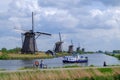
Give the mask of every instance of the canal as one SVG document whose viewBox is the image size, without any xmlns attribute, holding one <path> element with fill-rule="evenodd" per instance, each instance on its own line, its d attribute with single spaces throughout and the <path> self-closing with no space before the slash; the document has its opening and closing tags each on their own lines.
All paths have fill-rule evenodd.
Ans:
<svg viewBox="0 0 120 80">
<path fill-rule="evenodd" d="M 88 63 L 77 63 L 77 65 L 84 66 L 88 66 L 92 65 L 97 66 L 103 66 L 103 64 L 104 60 L 107 64 L 108 65 L 120 65 L 120 60 L 117 59 L 117 58 L 107 55 L 99 53 L 96 53 L 92 54 L 84 54 L 80 56 L 88 57 Z M 41 61 L 41 59 L 35 59 L 33 60 L 0 60 L 0 69 L 12 70 L 16 70 L 23 67 L 32 67 L 34 62 L 34 61 L 39 60 L 37 61 Z M 62 57 L 58 57 L 58 58 L 47 59 L 43 59 L 45 65 L 46 64 L 48 65 L 46 66 L 50 68 L 57 67 L 61 67 L 71 65 L 76 65 L 74 64 L 63 64 L 62 61 L 63 58 Z"/>
</svg>

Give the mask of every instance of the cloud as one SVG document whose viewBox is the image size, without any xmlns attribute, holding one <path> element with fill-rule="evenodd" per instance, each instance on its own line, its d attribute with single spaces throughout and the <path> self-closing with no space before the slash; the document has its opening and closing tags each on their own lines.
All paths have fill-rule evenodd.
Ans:
<svg viewBox="0 0 120 80">
<path fill-rule="evenodd" d="M 38 10 L 39 10 L 38 0 L 31 0 L 33 1 L 27 0 L 13 0 L 10 4 L 10 6 L 9 11 L 13 12 L 21 12 L 17 14 L 21 14 L 26 13 L 27 15 L 31 12 L 34 11 L 34 12 Z M 13 11 L 11 11 L 11 10 L 12 10 Z M 24 16 L 24 15 L 23 14 L 23 16 Z"/>
<path fill-rule="evenodd" d="M 54 7 L 66 9 L 67 8 L 73 7 L 78 6 L 81 1 L 82 0 L 75 0 L 77 1 L 69 0 L 55 0 L 57 1 L 49 0 L 39 0 L 39 5 L 45 7 Z M 70 6 L 71 7 L 69 7 L 69 6 Z"/>
<path fill-rule="evenodd" d="M 41 43 L 43 45 L 45 42 L 44 50 L 45 48 L 47 45 L 47 49 L 51 47 L 57 40 L 58 36 L 58 32 L 62 32 L 63 36 L 64 43 L 65 45 L 64 46 L 67 51 L 67 46 L 70 44 L 71 38 L 75 44 L 75 45 L 79 45 L 77 44 L 80 43 L 89 50 L 106 49 L 113 49 L 112 45 L 113 46 L 117 48 L 120 47 L 119 45 L 116 47 L 116 43 L 114 42 L 114 38 L 118 42 L 120 39 L 120 30 L 119 32 L 120 26 L 119 22 L 120 20 L 120 12 L 119 1 L 117 0 L 101 0 L 74 0 L 55 0 L 57 1 L 49 0 L 11 0 L 13 1 L 9 4 L 9 8 L 7 12 L 0 12 L 0 33 L 1 31 L 0 37 L 5 37 L 6 41 L 9 37 L 11 41 L 14 40 L 17 42 L 20 40 L 20 33 L 18 33 L 14 31 L 14 27 L 15 27 L 19 28 L 17 29 L 30 30 L 32 25 L 31 22 L 31 14 L 32 10 L 34 12 L 35 30 L 36 31 L 41 31 L 45 32 L 52 33 L 53 37 L 52 38 L 54 39 L 46 39 L 41 38 L 37 40 L 38 42 L 38 47 L 43 49 L 43 47 L 41 47 Z M 17 45 L 21 46 L 20 41 Z M 11 37 L 15 37 L 12 40 Z M 16 43 L 12 43 L 15 44 L 16 47 Z M 48 43 L 49 45 L 46 44 Z M 109 45 L 110 47 L 107 46 Z"/>
<path fill-rule="evenodd" d="M 120 1 L 118 0 L 97 0 L 95 1 L 100 1 L 101 2 L 105 5 L 110 6 L 120 6 Z"/>
<path fill-rule="evenodd" d="M 55 0 L 57 1 L 49 0 L 40 0 L 38 1 L 40 6 L 45 7 L 56 7 L 64 9 L 78 8 L 86 6 L 91 6 L 96 5 L 96 8 L 103 8 L 104 7 L 104 6 L 109 7 L 112 6 L 110 7 L 116 6 L 120 6 L 120 1 L 118 0 L 74 0 L 76 1 L 72 0 Z M 103 6 L 100 5 L 105 5 Z"/>
<path fill-rule="evenodd" d="M 9 49 L 17 47 L 20 47 L 18 46 L 22 43 L 20 39 L 13 36 L 14 37 L 10 36 L 4 36 L 0 38 L 0 41 L 2 46 L 0 46 L 0 48 L 4 48 L 2 47 Z"/>
<path fill-rule="evenodd" d="M 66 10 L 62 9 L 54 8 L 49 7 L 51 8 L 43 7 L 39 6 L 37 2 L 38 2 L 37 0 L 30 2 L 32 1 L 27 0 L 23 1 L 15 0 L 16 1 L 12 0 L 14 1 L 10 4 L 13 6 L 10 6 L 9 10 L 11 14 L 15 14 L 10 16 L 13 16 L 9 18 L 9 19 L 15 23 L 17 22 L 19 25 L 19 23 L 24 26 L 26 25 L 23 25 L 25 21 L 26 23 L 26 24 L 30 22 L 30 19 L 27 23 L 28 18 L 29 20 L 31 16 L 31 12 L 34 11 L 35 13 L 35 19 L 36 17 L 38 21 L 35 22 L 40 23 L 40 25 L 45 25 L 39 22 L 42 20 L 43 22 L 44 20 L 48 22 L 49 23 L 54 23 L 52 24 L 56 23 L 60 25 L 62 26 L 60 27 L 66 27 L 67 29 L 68 25 L 70 27 L 75 27 L 78 23 L 77 17 L 76 19 L 73 15 L 72 15 Z M 20 12 L 22 13 L 17 13 Z M 30 16 L 27 16 L 28 15 Z"/>
</svg>

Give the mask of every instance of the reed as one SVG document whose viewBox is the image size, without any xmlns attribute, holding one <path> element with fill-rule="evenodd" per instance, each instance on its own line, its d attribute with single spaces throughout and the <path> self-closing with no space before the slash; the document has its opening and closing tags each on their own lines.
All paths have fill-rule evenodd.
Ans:
<svg viewBox="0 0 120 80">
<path fill-rule="evenodd" d="M 48 58 L 52 58 L 53 56 L 52 55 L 48 55 L 44 53 L 30 54 L 18 54 L 14 53 L 11 53 L 7 54 L 3 54 L 5 55 L 1 54 L 0 55 L 0 59 L 38 59 L 41 58 L 39 59 Z"/>
<path fill-rule="evenodd" d="M 4 53 L 0 52 L 0 59 L 42 59 L 51 58 L 55 57 L 49 54 L 45 54 L 44 52 L 40 52 L 35 54 L 27 54 L 13 53 Z M 68 55 L 70 54 L 63 52 L 65 53 L 58 53 L 54 56 L 58 57 Z"/>
<path fill-rule="evenodd" d="M 84 69 L 79 68 L 73 69 L 66 69 L 60 68 L 62 69 L 58 69 L 44 70 L 36 70 L 32 71 L 18 72 L 10 72 L 0 73 L 0 80 L 119 80 L 120 78 L 120 68 L 111 68 L 109 69 L 113 71 L 110 71 L 106 68 L 99 68 L 101 69 L 97 68 Z"/>
</svg>

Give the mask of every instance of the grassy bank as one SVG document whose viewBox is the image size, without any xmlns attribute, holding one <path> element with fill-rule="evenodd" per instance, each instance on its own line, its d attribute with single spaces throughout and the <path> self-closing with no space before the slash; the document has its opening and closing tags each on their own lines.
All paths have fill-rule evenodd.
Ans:
<svg viewBox="0 0 120 80">
<path fill-rule="evenodd" d="M 8 59 L 38 59 L 41 58 L 39 59 L 48 58 L 52 58 L 54 56 L 50 55 L 46 55 L 45 53 L 39 53 L 35 54 L 8 54 Z"/>
<path fill-rule="evenodd" d="M 0 53 L 0 59 L 42 59 L 49 58 L 53 58 L 53 56 L 51 55 L 46 54 L 42 52 L 41 53 L 31 54 L 27 54 L 13 53 Z M 56 56 L 57 57 L 68 55 L 68 53 L 57 53 Z"/>
<path fill-rule="evenodd" d="M 118 54 L 106 54 L 117 58 L 120 60 L 120 53 L 116 53 Z"/>
<path fill-rule="evenodd" d="M 120 54 L 114 54 L 113 56 L 117 57 L 120 61 Z"/>
<path fill-rule="evenodd" d="M 8 53 L 1 53 L 0 55 L 0 59 L 32 59 L 43 58 L 41 59 L 46 58 L 52 58 L 54 56 L 50 55 L 47 55 L 44 53 L 30 54 L 22 54 L 12 53 L 6 54 Z"/>
<path fill-rule="evenodd" d="M 20 72 L 6 72 L 0 73 L 0 80 L 120 80 L 120 68 L 118 67 L 114 68 L 92 68 L 86 69 L 82 68 L 81 70 L 81 68 L 67 69 L 61 69 L 41 70 L 28 71 Z"/>
</svg>

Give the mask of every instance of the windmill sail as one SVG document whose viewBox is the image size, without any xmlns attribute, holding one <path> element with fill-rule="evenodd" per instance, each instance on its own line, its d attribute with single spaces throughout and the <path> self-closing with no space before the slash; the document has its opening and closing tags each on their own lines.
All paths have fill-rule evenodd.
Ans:
<svg viewBox="0 0 120 80">
<path fill-rule="evenodd" d="M 32 11 L 32 32 L 34 32 L 34 13 Z"/>
</svg>

